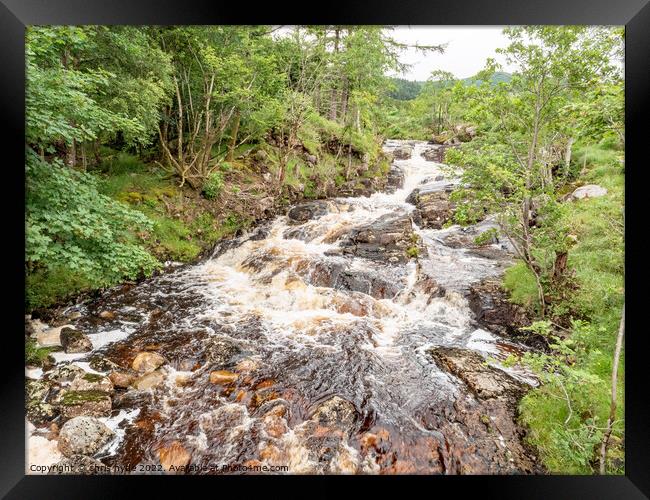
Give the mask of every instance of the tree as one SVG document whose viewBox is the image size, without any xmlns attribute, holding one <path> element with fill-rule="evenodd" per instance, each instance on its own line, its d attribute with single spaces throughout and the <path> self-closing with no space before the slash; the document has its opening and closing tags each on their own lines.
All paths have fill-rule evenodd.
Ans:
<svg viewBox="0 0 650 500">
<path fill-rule="evenodd" d="M 537 215 L 550 214 L 557 210 L 553 171 L 553 151 L 562 140 L 570 149 L 572 138 L 560 139 L 568 133 L 564 124 L 556 119 L 561 110 L 581 93 L 586 91 L 595 79 L 605 80 L 614 70 L 609 57 L 617 40 L 607 28 L 531 26 L 508 28 L 503 31 L 511 41 L 507 48 L 498 50 L 510 64 L 517 68 L 510 82 L 496 85 L 482 84 L 481 101 L 475 112 L 491 125 L 483 142 L 488 148 L 498 147 L 499 154 L 489 161 L 489 166 L 479 173 L 472 166 L 464 176 L 472 179 L 475 190 L 494 191 L 495 186 L 500 186 L 502 196 L 495 204 L 499 210 L 502 229 L 513 245 L 519 258 L 523 261 L 534 276 L 537 284 L 540 312 L 543 318 L 546 310 L 545 284 L 557 269 L 556 262 L 564 262 L 567 249 L 565 234 L 544 235 L 547 250 L 555 254 L 555 259 L 542 259 L 535 249 L 536 232 L 542 236 Z M 498 67 L 492 60 L 480 78 L 486 81 Z M 476 155 L 455 158 L 464 163 L 477 160 Z"/>
</svg>

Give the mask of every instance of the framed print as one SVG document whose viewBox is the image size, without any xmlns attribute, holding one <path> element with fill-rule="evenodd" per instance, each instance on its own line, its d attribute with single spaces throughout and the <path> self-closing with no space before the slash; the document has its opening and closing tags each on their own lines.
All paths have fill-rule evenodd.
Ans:
<svg viewBox="0 0 650 500">
<path fill-rule="evenodd" d="M 2 457 L 2 491 L 10 498 L 129 494 L 135 480 L 155 486 L 211 476 L 243 488 L 277 480 L 280 491 L 327 494 L 360 480 L 365 487 L 398 486 L 404 481 L 455 492 L 477 485 L 482 494 L 510 498 L 647 498 L 649 491 L 641 291 L 643 265 L 633 251 L 642 236 L 642 132 L 647 109 L 650 8 L 641 0 L 612 4 L 577 1 L 510 5 L 501 2 L 423 3 L 330 6 L 319 16 L 261 6 L 246 14 L 236 6 L 197 2 L 55 2 L 2 0 L 4 106 L 7 198 L 25 212 L 22 220 L 7 209 L 9 256 L 15 258 L 16 281 L 7 280 L 8 349 L 4 385 L 6 449 Z M 304 489 L 283 484 L 295 479 Z"/>
</svg>

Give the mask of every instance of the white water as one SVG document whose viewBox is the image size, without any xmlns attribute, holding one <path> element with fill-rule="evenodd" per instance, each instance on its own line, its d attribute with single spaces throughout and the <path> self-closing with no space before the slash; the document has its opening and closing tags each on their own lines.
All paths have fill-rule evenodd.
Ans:
<svg viewBox="0 0 650 500">
<path fill-rule="evenodd" d="M 274 219 L 265 238 L 254 240 L 243 236 L 244 243 L 198 265 L 182 268 L 135 288 L 135 300 L 124 305 L 115 297 L 116 309 L 137 318 L 88 331 L 95 351 L 111 353 L 111 346 L 128 344 L 141 331 L 150 345 L 180 338 L 184 341 L 166 353 L 167 357 L 200 356 L 207 352 L 209 339 L 225 339 L 234 343 L 251 358 L 260 360 L 261 372 L 280 388 L 281 398 L 300 396 L 291 403 L 294 413 L 311 411 L 318 403 L 336 394 L 353 403 L 360 414 L 373 425 L 387 426 L 404 434 L 393 439 L 407 448 L 411 439 L 440 438 L 440 433 L 425 426 L 421 416 L 429 408 L 452 403 L 459 394 L 458 380 L 437 368 L 425 351 L 434 346 L 456 346 L 503 358 L 495 336 L 477 327 L 464 295 L 470 284 L 501 273 L 507 260 L 486 258 L 445 244 L 445 237 L 464 232 L 456 226 L 441 230 L 412 228 L 421 238 L 426 251 L 419 259 L 398 266 L 335 253 L 350 229 L 370 223 L 387 214 L 409 214 L 416 208 L 405 200 L 414 189 L 425 185 L 441 189 L 457 180 L 432 181 L 443 172 L 442 166 L 420 157 L 427 144 L 416 141 L 411 159 L 394 161 L 405 176 L 403 187 L 391 194 L 378 192 L 369 197 L 330 200 L 330 212 L 296 227 L 285 216 Z M 255 429 L 262 423 L 255 408 L 233 400 L 231 394 L 217 394 L 205 380 L 211 367 L 208 363 L 195 372 L 180 372 L 171 366 L 164 369 L 168 383 L 153 392 L 164 420 L 156 424 L 156 442 L 179 440 L 192 449 L 193 461 L 236 460 L 262 453 L 272 444 L 293 472 L 311 472 L 317 467 L 307 449 L 309 414 L 286 422 L 287 431 L 276 440 Z M 338 266 L 351 275 L 372 276 L 398 286 L 399 292 L 393 297 L 380 299 L 336 286 L 317 286 L 316 273 Z M 342 440 L 329 463 L 331 471 L 377 472 L 378 464 Z M 124 430 L 138 414 L 122 412 L 105 421 L 115 428 L 120 425 L 118 436 L 105 453 L 120 456 Z M 172 314 L 172 323 L 157 330 L 150 325 L 153 308 L 163 308 Z M 434 297 L 421 285 L 428 277 L 444 289 L 444 294 Z M 57 362 L 73 360 L 82 367 L 84 355 L 55 354 Z M 155 447 L 144 451 L 144 460 L 155 460 Z M 174 382 L 179 375 L 194 382 L 188 387 Z M 384 148 L 391 150 L 402 142 L 389 140 Z M 298 238 L 287 238 L 286 233 L 298 229 Z M 194 334 L 206 332 L 208 340 Z M 489 221 L 480 227 L 491 227 Z"/>
</svg>

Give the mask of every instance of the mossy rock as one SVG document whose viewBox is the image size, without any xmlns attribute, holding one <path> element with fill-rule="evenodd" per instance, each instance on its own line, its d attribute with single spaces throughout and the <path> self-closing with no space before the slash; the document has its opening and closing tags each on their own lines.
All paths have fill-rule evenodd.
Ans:
<svg viewBox="0 0 650 500">
<path fill-rule="evenodd" d="M 67 391 L 60 396 L 59 401 L 59 406 L 62 417 L 66 420 L 79 416 L 106 417 L 110 416 L 112 405 L 112 401 L 110 395 L 104 391 L 92 390 L 84 391 Z"/>
</svg>

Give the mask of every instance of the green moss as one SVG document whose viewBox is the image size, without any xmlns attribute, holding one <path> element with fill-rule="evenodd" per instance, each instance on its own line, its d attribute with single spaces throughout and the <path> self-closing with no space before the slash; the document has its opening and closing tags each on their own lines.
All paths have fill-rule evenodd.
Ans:
<svg viewBox="0 0 650 500">
<path fill-rule="evenodd" d="M 104 378 L 102 375 L 90 373 L 86 373 L 83 377 L 82 376 L 83 380 L 93 383 L 96 382 L 100 382 Z"/>
<path fill-rule="evenodd" d="M 106 400 L 106 398 L 110 398 L 109 394 L 103 391 L 95 390 L 86 390 L 84 391 L 69 391 L 64 394 L 61 399 L 61 404 L 67 406 L 76 406 L 88 402 L 94 402 Z"/>
<path fill-rule="evenodd" d="M 510 295 L 510 300 L 514 303 L 521 305 L 532 311 L 539 306 L 539 302 L 538 291 L 534 274 L 528 268 L 523 262 L 518 262 L 506 270 L 503 283 L 505 289 L 509 291 Z"/>
<path fill-rule="evenodd" d="M 416 246 L 411 246 L 413 247 L 409 247 L 406 251 L 407 256 L 410 258 L 418 258 L 419 254 L 419 248 Z"/>
<path fill-rule="evenodd" d="M 52 364 L 55 360 L 49 354 L 55 350 L 51 347 L 39 347 L 35 339 L 31 338 L 27 338 L 25 344 L 25 363 L 28 365 L 42 367 L 48 364 Z"/>
<path fill-rule="evenodd" d="M 96 288 L 101 287 L 102 283 L 93 281 L 71 269 L 60 267 L 54 267 L 49 269 L 38 269 L 26 276 L 26 306 L 27 310 L 49 307 L 78 294 Z"/>
</svg>

